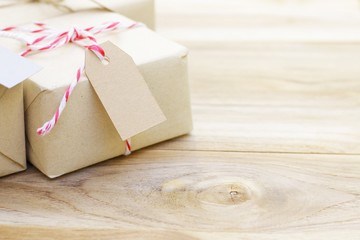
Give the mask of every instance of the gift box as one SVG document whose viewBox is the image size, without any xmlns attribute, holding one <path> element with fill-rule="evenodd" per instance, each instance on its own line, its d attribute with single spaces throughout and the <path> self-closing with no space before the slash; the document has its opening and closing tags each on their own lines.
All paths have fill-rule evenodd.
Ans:
<svg viewBox="0 0 360 240">
<path fill-rule="evenodd" d="M 21 83 L 10 89 L 0 86 L 0 176 L 4 176 L 10 174 L 24 170 L 26 168 L 25 147 L 24 113 L 23 100 L 23 86 Z"/>
<path fill-rule="evenodd" d="M 154 29 L 155 27 L 155 5 L 154 0 L 88 0 L 84 1 L 72 0 L 64 0 L 62 4 L 68 7 L 74 11 L 80 11 L 85 9 L 90 10 L 95 10 L 100 8 L 121 14 L 129 18 L 142 23 L 146 24 L 149 28 Z"/>
<path fill-rule="evenodd" d="M 114 157 L 124 154 L 125 146 L 89 81 L 83 76 L 74 91 L 59 121 L 50 134 L 43 136 L 37 135 L 37 128 L 52 117 L 68 85 L 73 78 L 77 68 L 84 62 L 84 48 L 69 44 L 57 49 L 29 56 L 29 59 L 44 67 L 42 71 L 24 82 L 25 111 L 28 157 L 31 162 L 46 175 L 53 178 Z M 144 26 L 124 31 L 111 32 L 97 36 L 98 42 L 110 41 L 127 53 L 132 57 L 164 114 L 167 120 L 152 128 L 132 137 L 132 149 L 137 150 L 190 132 L 192 128 L 190 101 L 187 71 L 187 52 L 186 48 L 163 38 Z M 61 29 L 68 29 L 74 25 L 83 28 L 105 22 L 112 21 L 126 22 L 130 20 L 115 13 L 94 10 L 74 13 L 46 20 L 47 25 Z M 0 40 L 0 44 L 18 52 L 22 50 L 16 41 L 8 39 Z"/>
<path fill-rule="evenodd" d="M 3 6 L 0 2 L 0 21 L 1 25 L 6 24 L 24 24 L 30 21 L 40 21 L 47 18 L 54 17 L 74 12 L 88 10 L 97 10 L 110 11 L 118 13 L 145 24 L 150 28 L 154 30 L 155 23 L 154 0 L 95 0 L 84 0 L 80 1 L 76 0 L 66 0 L 60 1 L 56 0 L 52 1 L 26 1 L 22 2 L 13 0 L 8 2 L 6 0 Z"/>
</svg>

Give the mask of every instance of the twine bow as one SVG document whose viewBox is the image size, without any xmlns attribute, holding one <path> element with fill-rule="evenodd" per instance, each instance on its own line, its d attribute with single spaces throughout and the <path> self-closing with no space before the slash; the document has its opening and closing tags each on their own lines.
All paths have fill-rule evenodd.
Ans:
<svg viewBox="0 0 360 240">
<path fill-rule="evenodd" d="M 67 31 L 63 31 L 50 27 L 43 23 L 34 23 L 36 28 L 32 29 L 12 26 L 4 28 L 0 30 L 0 37 L 4 37 L 16 39 L 23 42 L 27 48 L 21 54 L 21 56 L 38 53 L 44 51 L 48 51 L 65 45 L 69 43 L 73 43 L 90 50 L 102 61 L 106 60 L 106 55 L 104 50 L 97 42 L 95 35 L 102 33 L 121 29 L 123 30 L 130 29 L 135 27 L 142 26 L 142 24 L 134 22 L 127 24 L 120 24 L 120 22 L 109 22 L 97 26 L 85 28 L 72 27 Z M 84 71 L 84 66 L 77 68 L 76 77 L 68 87 L 64 95 L 56 112 L 50 120 L 43 124 L 43 126 L 37 129 L 37 133 L 42 136 L 50 133 L 58 121 L 73 91 L 80 79 Z M 126 140 L 126 154 L 131 153 L 131 145 L 130 140 Z M 36 35 L 35 39 L 32 35 Z"/>
</svg>

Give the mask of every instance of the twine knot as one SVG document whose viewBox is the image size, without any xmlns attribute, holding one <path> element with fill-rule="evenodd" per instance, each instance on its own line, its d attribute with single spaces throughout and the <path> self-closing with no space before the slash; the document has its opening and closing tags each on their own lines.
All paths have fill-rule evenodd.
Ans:
<svg viewBox="0 0 360 240">
<path fill-rule="evenodd" d="M 109 22 L 100 25 L 86 28 L 72 27 L 66 31 L 59 30 L 42 23 L 34 23 L 35 27 L 30 29 L 28 28 L 12 26 L 0 29 L 0 37 L 5 37 L 19 40 L 23 42 L 26 48 L 20 55 L 25 57 L 27 55 L 55 49 L 70 43 L 86 48 L 93 52 L 98 57 L 100 61 L 106 60 L 106 55 L 104 50 L 98 43 L 95 35 L 98 34 L 110 31 L 122 29 L 124 30 L 133 28 L 139 26 L 143 26 L 143 24 L 132 22 L 128 24 L 122 24 L 119 22 Z M 37 129 L 37 133 L 42 136 L 50 133 L 58 121 L 73 91 L 80 79 L 84 71 L 84 66 L 77 68 L 76 77 L 68 87 L 64 95 L 56 112 L 50 120 L 43 124 L 43 126 Z M 131 144 L 130 140 L 126 140 L 126 150 L 125 154 L 131 153 Z"/>
</svg>

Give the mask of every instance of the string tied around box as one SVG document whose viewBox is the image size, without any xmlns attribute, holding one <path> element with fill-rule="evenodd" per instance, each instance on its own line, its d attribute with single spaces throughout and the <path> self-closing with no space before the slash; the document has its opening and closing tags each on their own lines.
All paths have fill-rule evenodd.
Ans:
<svg viewBox="0 0 360 240">
<path fill-rule="evenodd" d="M 117 30 L 126 30 L 141 26 L 144 24 L 136 22 L 122 23 L 116 21 L 112 21 L 95 26 L 84 28 L 72 27 L 67 31 L 62 31 L 39 22 L 34 23 L 35 28 L 29 28 L 12 26 L 0 29 L 0 37 L 12 38 L 20 41 L 25 44 L 26 48 L 20 55 L 24 57 L 30 54 L 38 53 L 55 49 L 70 43 L 73 43 L 88 49 L 98 57 L 100 61 L 105 62 L 107 61 L 106 53 L 103 48 L 99 45 L 95 36 L 97 34 Z M 84 65 L 77 69 L 75 77 L 67 88 L 53 117 L 48 121 L 43 124 L 43 126 L 37 129 L 37 134 L 43 136 L 51 132 L 59 120 L 73 91 L 77 85 L 81 77 L 84 73 L 85 68 Z M 131 154 L 131 140 L 127 139 L 125 142 L 125 155 Z"/>
</svg>

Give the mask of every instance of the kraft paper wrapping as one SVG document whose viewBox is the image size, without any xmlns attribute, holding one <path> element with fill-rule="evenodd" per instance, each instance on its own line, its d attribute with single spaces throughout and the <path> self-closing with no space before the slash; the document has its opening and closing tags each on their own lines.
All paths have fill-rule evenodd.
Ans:
<svg viewBox="0 0 360 240">
<path fill-rule="evenodd" d="M 36 129 L 52 117 L 70 81 L 75 77 L 76 69 L 84 63 L 84 49 L 70 44 L 58 49 L 29 56 L 31 60 L 44 67 L 42 71 L 32 77 L 24 83 L 26 118 L 26 129 L 28 144 L 28 158 L 39 169 L 48 176 L 53 178 L 76 170 L 124 154 L 125 147 L 92 87 L 86 77 L 83 77 L 71 96 L 69 101 L 57 125 L 50 134 L 43 137 L 36 135 Z M 192 128 L 190 101 L 187 72 L 187 49 L 161 37 L 145 27 L 135 28 L 135 29 L 105 33 L 97 36 L 98 42 L 101 43 L 109 40 L 133 57 L 134 60 L 167 119 L 165 122 L 137 135 L 132 138 L 132 146 L 135 150 L 188 133 Z M 129 21 L 126 18 L 114 13 L 98 11 L 87 11 L 70 14 L 47 20 L 47 24 L 58 28 L 67 29 L 75 24 L 80 27 L 86 27 L 109 21 Z M 0 44 L 7 46 L 14 51 L 20 51 L 19 44 L 13 40 L 1 40 Z"/>
<path fill-rule="evenodd" d="M 74 11 L 95 10 L 103 9 L 103 11 L 112 11 L 118 13 L 145 24 L 150 28 L 154 30 L 155 24 L 154 0 L 80 0 L 65 0 L 60 3 Z M 2 6 L 0 3 L 0 27 L 4 27 L 11 24 L 23 24 L 35 21 L 40 21 L 51 17 L 55 17 L 70 13 L 66 8 L 57 7 L 47 3 L 37 2 L 33 2 L 13 4 L 9 6 Z"/>
<path fill-rule="evenodd" d="M 149 28 L 154 29 L 155 27 L 155 5 L 154 0 L 84 0 L 81 1 L 77 0 L 64 0 L 64 4 L 69 7 L 75 11 L 80 11 L 85 9 L 92 10 L 99 9 L 99 6 L 103 8 L 123 15 L 129 18 L 146 24 Z"/>
<path fill-rule="evenodd" d="M 24 113 L 23 102 L 23 85 L 18 83 L 15 87 L 8 89 L 0 85 L 0 177 L 20 171 L 24 170 L 26 168 L 25 147 Z"/>
</svg>

